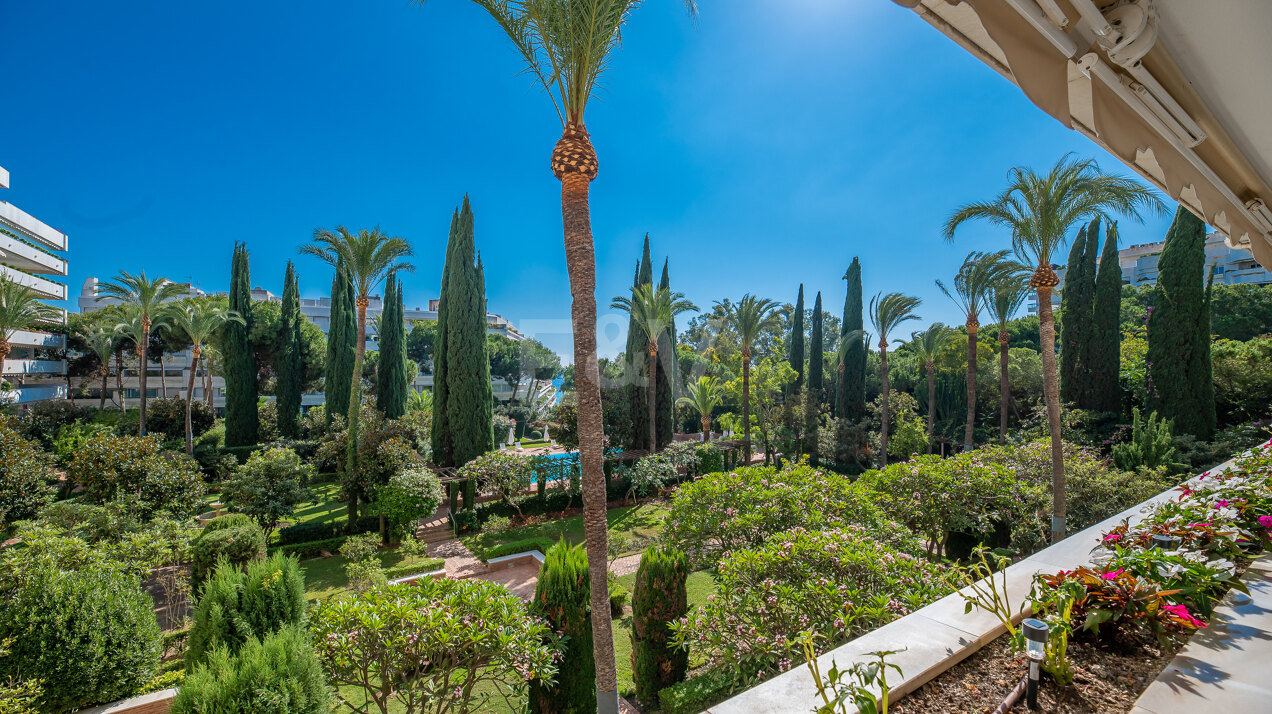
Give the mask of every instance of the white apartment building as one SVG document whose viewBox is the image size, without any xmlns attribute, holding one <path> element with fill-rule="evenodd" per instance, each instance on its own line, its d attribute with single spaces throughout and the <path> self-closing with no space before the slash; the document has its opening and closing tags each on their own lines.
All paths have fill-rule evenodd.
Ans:
<svg viewBox="0 0 1272 714">
<path fill-rule="evenodd" d="M 46 276 L 63 277 L 68 274 L 67 261 L 54 253 L 67 251 L 68 239 L 65 233 L 53 228 L 8 202 L 0 200 L 0 275 L 31 290 L 41 299 L 59 301 L 67 299 L 66 285 Z M 66 374 L 66 360 L 52 359 L 49 353 L 64 350 L 66 337 L 42 331 L 17 331 L 8 338 L 12 349 L 6 359 L 0 380 L 9 390 L 0 397 L 0 401 L 24 404 L 49 399 L 66 397 L 66 384 L 60 379 Z M 0 167 L 0 188 L 9 188 L 9 172 Z M 60 308 L 60 323 L 65 324 L 66 312 Z"/>
<path fill-rule="evenodd" d="M 164 366 L 150 364 L 147 373 L 147 398 L 184 395 L 189 383 L 192 356 L 188 350 L 174 355 L 166 355 Z M 300 299 L 300 312 L 326 334 L 330 326 L 331 297 Z M 98 278 L 90 277 L 84 283 L 77 301 L 80 312 L 89 313 L 117 303 L 112 297 L 97 301 Z M 123 398 L 132 404 L 141 396 L 135 354 L 126 358 L 123 375 Z M 528 339 L 503 316 L 491 313 L 487 315 L 488 334 L 497 334 L 519 342 Z M 372 296 L 368 307 L 367 350 L 378 349 L 374 329 L 383 310 L 382 296 Z M 437 320 L 437 299 L 430 299 L 427 310 L 408 307 L 403 314 L 408 333 L 416 321 Z M 212 377 L 212 403 L 219 410 L 225 405 L 224 381 L 218 374 Z M 254 301 L 281 302 L 281 297 L 261 287 L 254 287 L 250 293 Z M 507 401 L 513 397 L 512 389 L 501 380 L 491 380 L 496 399 Z M 324 404 L 324 393 L 318 392 L 302 394 L 302 408 Z M 415 390 L 432 390 L 433 375 L 420 373 L 412 385 Z M 205 400 L 202 373 L 196 377 L 193 395 L 196 400 Z M 194 286 L 185 283 L 183 297 L 201 297 L 209 294 Z M 108 381 L 108 395 L 118 405 L 119 395 L 115 394 L 115 380 L 113 372 Z M 528 378 L 518 391 L 518 397 L 525 398 L 529 387 Z M 86 386 L 97 399 L 100 383 L 91 383 Z M 535 391 L 550 390 L 552 385 L 548 384 Z"/>
</svg>

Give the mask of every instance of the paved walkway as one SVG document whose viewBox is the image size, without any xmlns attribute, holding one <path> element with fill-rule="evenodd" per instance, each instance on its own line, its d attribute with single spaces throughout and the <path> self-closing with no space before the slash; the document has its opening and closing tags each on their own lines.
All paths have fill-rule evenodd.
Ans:
<svg viewBox="0 0 1272 714">
<path fill-rule="evenodd" d="M 1196 632 L 1186 645 L 1137 700 L 1130 714 L 1173 714 L 1178 712 L 1266 712 L 1272 709 L 1272 683 L 1268 675 L 1268 662 L 1272 660 L 1272 553 L 1256 559 L 1242 576 L 1250 595 L 1231 590 L 1215 611 L 1209 626 Z"/>
<path fill-rule="evenodd" d="M 617 576 L 623 576 L 635 573 L 638 569 L 641 559 L 641 553 L 625 556 L 618 558 L 609 565 L 609 571 Z"/>
</svg>

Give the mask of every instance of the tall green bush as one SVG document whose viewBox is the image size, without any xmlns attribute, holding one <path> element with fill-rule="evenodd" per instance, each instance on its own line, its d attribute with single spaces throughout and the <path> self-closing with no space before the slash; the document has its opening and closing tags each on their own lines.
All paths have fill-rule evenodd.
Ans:
<svg viewBox="0 0 1272 714">
<path fill-rule="evenodd" d="M 796 380 L 792 386 L 793 391 L 803 387 L 805 374 L 805 346 L 804 311 L 804 287 L 802 282 L 799 287 L 795 308 L 792 316 L 790 344 L 788 358 L 790 364 L 797 374 Z"/>
<path fill-rule="evenodd" d="M 684 616 L 688 609 L 686 587 L 688 572 L 688 561 L 684 553 L 669 547 L 653 547 L 644 552 L 637 572 L 632 601 L 633 612 L 632 629 L 632 669 L 638 700 L 647 707 L 657 706 L 659 691 L 682 680 L 688 669 L 688 652 L 686 648 L 672 646 L 670 624 Z"/>
<path fill-rule="evenodd" d="M 555 686 L 547 686 L 537 680 L 530 682 L 529 709 L 534 714 L 591 714 L 596 711 L 597 703 L 594 656 L 589 602 L 590 582 L 586 552 L 581 544 L 572 546 L 561 540 L 546 553 L 532 604 L 532 612 L 546 619 L 553 629 L 569 637 L 564 645 Z"/>
<path fill-rule="evenodd" d="M 45 568 L 29 574 L 21 586 L 11 592 L 0 610 L 0 642 L 10 640 L 10 654 L 0 659 L 0 679 L 18 678 L 43 681 L 39 711 L 59 713 L 127 697 L 153 678 L 159 666 L 161 650 L 160 630 L 153 612 L 154 602 L 141 588 L 137 579 L 118 568 L 94 568 L 71 573 Z"/>
<path fill-rule="evenodd" d="M 277 423 L 280 434 L 288 438 L 296 438 L 298 434 L 298 420 L 301 410 L 303 343 L 301 333 L 304 317 L 300 314 L 298 280 L 293 262 L 288 261 L 286 269 L 279 327 L 279 343 L 281 348 L 276 356 L 277 386 Z"/>
<path fill-rule="evenodd" d="M 1120 318 L 1122 275 L 1119 259 L 1117 222 L 1111 222 L 1107 229 L 1105 243 L 1096 278 L 1093 307 L 1093 316 L 1090 334 L 1092 343 L 1089 355 L 1091 371 L 1092 402 L 1090 407 L 1099 411 L 1122 413 L 1122 390 L 1119 382 L 1121 342 Z"/>
<path fill-rule="evenodd" d="M 226 398 L 226 446 L 244 446 L 257 444 L 259 425 L 257 411 L 258 394 L 257 371 L 252 333 L 253 323 L 248 253 L 245 244 L 236 243 L 233 256 L 229 301 L 229 308 L 243 318 L 243 322 L 227 322 L 225 328 L 224 371 Z"/>
<path fill-rule="evenodd" d="M 294 513 L 296 506 L 308 497 L 304 484 L 313 476 L 313 467 L 303 463 L 295 452 L 287 448 L 276 447 L 252 453 L 245 464 L 238 468 L 223 488 L 222 498 L 233 508 L 252 517 L 263 530 L 267 539 L 280 520 Z"/>
<path fill-rule="evenodd" d="M 187 674 L 171 709 L 172 714 L 325 714 L 332 712 L 332 696 L 325 680 L 323 671 L 303 630 L 296 627 L 288 627 L 260 639 L 250 638 L 238 652 L 222 647 L 210 652 L 207 662 Z"/>
<path fill-rule="evenodd" d="M 337 264 L 331 290 L 331 303 L 325 367 L 325 403 L 333 408 L 324 409 L 325 425 L 330 429 L 335 419 L 339 419 L 344 413 L 343 405 L 349 404 L 352 381 L 353 362 L 355 357 L 356 323 L 353 289 L 343 262 Z"/>
<path fill-rule="evenodd" d="M 0 531 L 8 528 L 13 522 L 35 517 L 39 510 L 52 501 L 56 488 L 51 459 L 36 441 L 23 438 L 11 420 L 0 416 Z"/>
<path fill-rule="evenodd" d="M 377 336 L 379 352 L 377 371 L 376 407 L 388 417 L 396 419 L 406 412 L 407 372 L 406 337 L 401 283 L 392 275 L 388 278 L 385 290 L 384 307 Z"/>
<path fill-rule="evenodd" d="M 817 432 L 821 407 L 824 378 L 822 299 L 821 293 L 817 292 L 815 300 L 812 319 L 806 400 L 804 414 L 805 420 L 804 429 L 805 441 L 803 448 L 813 466 L 818 466 L 819 456 L 817 446 Z"/>
<path fill-rule="evenodd" d="M 120 436 L 104 433 L 93 436 L 79 450 L 67 468 L 67 475 L 73 481 L 83 486 L 85 496 L 99 503 L 110 501 L 122 494 L 135 498 L 139 515 L 148 518 L 164 510 L 179 518 L 193 517 L 200 510 L 206 487 L 197 462 L 184 454 L 164 450 L 159 436 Z"/>
<path fill-rule="evenodd" d="M 201 584 L 211 576 L 223 559 L 236 568 L 241 567 L 252 561 L 264 558 L 266 550 L 265 534 L 255 522 L 246 524 L 205 530 L 191 542 L 191 586 L 197 594 Z"/>
<path fill-rule="evenodd" d="M 1139 407 L 1134 407 L 1132 413 L 1131 438 L 1129 442 L 1115 445 L 1112 450 L 1112 458 L 1117 467 L 1125 471 L 1134 471 L 1142 467 L 1153 468 L 1164 467 L 1174 470 L 1182 470 L 1183 464 L 1179 462 L 1177 450 L 1175 446 L 1170 421 L 1158 418 L 1157 412 L 1151 413 L 1147 419 L 1143 419 Z"/>
<path fill-rule="evenodd" d="M 261 638 L 292 625 L 304 624 L 306 603 L 303 577 L 296 559 L 283 554 L 275 554 L 267 560 L 250 562 L 245 569 L 230 566 L 223 557 L 219 562 L 219 566 L 202 589 L 195 609 L 185 662 L 187 671 L 204 662 L 216 648 L 223 647 L 235 654 L 251 638 Z"/>
</svg>

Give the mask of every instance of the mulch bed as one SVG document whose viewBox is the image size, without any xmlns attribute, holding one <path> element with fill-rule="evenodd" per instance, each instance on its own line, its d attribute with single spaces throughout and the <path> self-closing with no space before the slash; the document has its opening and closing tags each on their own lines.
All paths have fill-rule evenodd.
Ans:
<svg viewBox="0 0 1272 714">
<path fill-rule="evenodd" d="M 1070 641 L 1069 658 L 1075 670 L 1074 686 L 1061 688 L 1043 671 L 1039 691 L 1039 711 L 1048 714 L 1120 713 L 1129 711 L 1137 698 L 1167 665 L 1186 641 L 1186 636 L 1173 641 L 1164 649 L 1156 641 L 1144 642 L 1132 652 L 1099 648 L 1085 642 Z M 1011 652 L 1007 636 L 1002 636 L 950 670 L 890 706 L 889 710 L 898 714 L 991 714 L 1028 671 L 1028 659 Z M 1012 712 L 1028 712 L 1023 695 Z"/>
</svg>

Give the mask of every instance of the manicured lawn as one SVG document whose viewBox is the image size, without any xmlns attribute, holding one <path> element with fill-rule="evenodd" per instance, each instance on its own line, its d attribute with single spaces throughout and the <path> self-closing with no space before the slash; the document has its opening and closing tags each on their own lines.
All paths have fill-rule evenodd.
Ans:
<svg viewBox="0 0 1272 714">
<path fill-rule="evenodd" d="M 539 537 L 557 540 L 562 537 L 571 544 L 581 543 L 584 539 L 583 516 L 577 515 L 568 518 L 513 528 L 498 534 L 481 533 L 461 539 L 469 549 L 478 554 L 493 546 L 516 541 Z M 634 506 L 627 506 L 611 509 L 607 513 L 608 530 L 611 534 L 622 533 L 633 539 L 649 538 L 662 532 L 664 518 L 668 510 L 667 506 L 661 503 L 646 503 Z M 639 546 L 629 552 L 639 552 Z"/>
<path fill-rule="evenodd" d="M 305 581 L 307 599 L 312 601 L 325 600 L 348 589 L 348 582 L 345 572 L 345 565 L 349 562 L 345 557 L 337 555 L 331 557 L 308 560 L 300 564 Z M 385 568 L 390 568 L 423 562 L 430 559 L 423 555 L 410 558 L 404 557 L 398 550 L 386 549 L 379 552 L 380 559 Z"/>
<path fill-rule="evenodd" d="M 345 504 L 336 500 L 340 491 L 339 483 L 328 482 L 310 485 L 307 489 L 311 495 L 310 499 L 298 504 L 294 513 L 285 519 L 291 526 L 309 522 L 329 522 L 345 519 L 347 512 Z M 210 504 L 220 500 L 220 492 L 213 492 L 205 495 L 204 502 L 210 511 Z M 223 508 L 223 512 L 229 511 Z"/>
<path fill-rule="evenodd" d="M 625 615 L 621 618 L 613 620 L 617 678 L 619 692 L 629 694 L 634 693 L 634 683 L 631 668 L 631 645 L 632 615 Z M 704 604 L 715 591 L 715 581 L 713 572 L 704 570 L 690 573 L 686 581 L 687 601 L 691 608 Z M 619 577 L 618 582 L 631 593 L 634 589 L 636 575 L 632 574 Z M 690 661 L 690 667 L 695 666 L 700 663 Z"/>
</svg>

